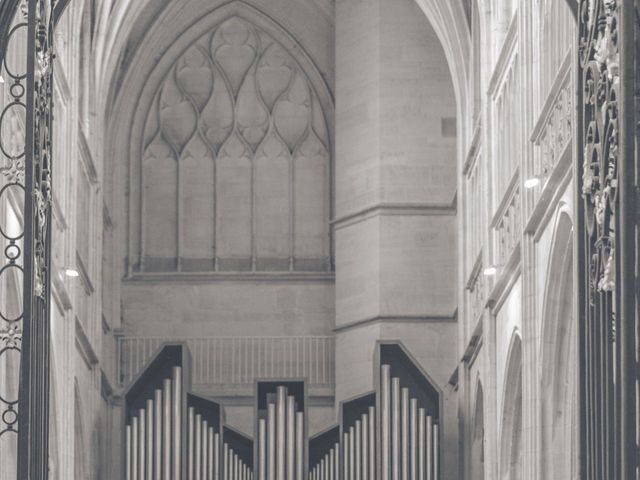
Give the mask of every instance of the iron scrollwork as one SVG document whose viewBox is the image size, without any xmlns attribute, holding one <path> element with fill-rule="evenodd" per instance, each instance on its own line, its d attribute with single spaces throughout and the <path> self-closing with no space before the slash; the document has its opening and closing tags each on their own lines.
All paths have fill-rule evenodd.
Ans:
<svg viewBox="0 0 640 480">
<path fill-rule="evenodd" d="M 49 350 L 50 335 L 49 300 L 51 227 L 52 91 L 53 32 L 55 0 L 22 0 L 13 4 L 14 12 L 0 46 L 0 72 L 3 82 L 0 119 L 0 243 L 2 247 L 0 259 L 0 417 L 0 439 L 9 437 L 9 442 L 1 442 L 3 465 L 10 477 L 33 480 L 47 479 L 48 446 Z M 12 459 L 17 454 L 17 466 Z"/>
<path fill-rule="evenodd" d="M 578 162 L 578 189 L 582 202 L 579 212 L 579 270 L 581 275 L 579 296 L 581 383 L 581 477 L 589 480 L 628 479 L 636 467 L 637 448 L 629 424 L 635 424 L 635 384 L 629 389 L 629 378 L 635 377 L 635 362 L 628 361 L 636 333 L 629 325 L 635 320 L 630 293 L 634 288 L 629 276 L 629 264 L 633 265 L 634 248 L 630 250 L 629 233 L 633 223 L 630 213 L 635 209 L 636 200 L 632 185 L 636 160 L 628 146 L 633 143 L 635 114 L 628 101 L 633 74 L 626 63 L 634 61 L 636 25 L 630 24 L 629 8 L 634 0 L 581 0 L 578 13 L 579 31 L 578 55 L 579 65 L 579 97 L 581 102 Z"/>
</svg>

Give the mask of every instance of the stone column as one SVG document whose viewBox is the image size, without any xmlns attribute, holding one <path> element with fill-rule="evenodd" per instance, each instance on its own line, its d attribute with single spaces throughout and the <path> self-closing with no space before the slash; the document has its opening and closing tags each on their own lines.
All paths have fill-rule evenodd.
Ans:
<svg viewBox="0 0 640 480">
<path fill-rule="evenodd" d="M 444 392 L 445 478 L 456 478 L 457 422 L 455 397 L 446 384 L 457 362 L 456 287 L 456 212 L 455 203 L 456 169 L 455 99 L 448 66 L 442 47 L 427 19 L 413 0 L 344 0 L 336 3 L 336 214 L 334 222 L 336 249 L 336 395 L 337 402 L 373 389 L 373 353 L 377 339 L 401 340 Z"/>
</svg>

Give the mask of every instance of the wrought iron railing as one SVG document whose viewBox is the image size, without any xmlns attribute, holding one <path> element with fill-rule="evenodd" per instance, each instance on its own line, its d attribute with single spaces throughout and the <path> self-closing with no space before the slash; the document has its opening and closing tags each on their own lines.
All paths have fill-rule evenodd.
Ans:
<svg viewBox="0 0 640 480">
<path fill-rule="evenodd" d="M 637 261 L 638 215 L 638 136 L 637 111 L 639 86 L 638 51 L 640 36 L 639 2 L 635 0 L 581 0 L 579 4 L 578 93 L 579 102 L 577 160 L 575 165 L 578 182 L 578 300 L 581 382 L 580 388 L 581 464 L 580 478 L 591 480 L 636 480 L 638 466 L 637 425 L 638 374 L 637 365 L 638 318 Z"/>
<path fill-rule="evenodd" d="M 227 386 L 252 386 L 255 379 L 266 378 L 306 378 L 307 384 L 312 388 L 332 388 L 335 382 L 334 359 L 334 338 L 330 336 L 249 337 L 251 336 L 235 337 L 118 337 L 117 342 L 118 361 L 117 377 L 123 386 L 127 386 L 141 370 L 154 352 L 165 342 L 182 341 L 188 345 L 192 355 L 192 380 L 195 385 L 206 385 L 211 388 Z"/>
</svg>

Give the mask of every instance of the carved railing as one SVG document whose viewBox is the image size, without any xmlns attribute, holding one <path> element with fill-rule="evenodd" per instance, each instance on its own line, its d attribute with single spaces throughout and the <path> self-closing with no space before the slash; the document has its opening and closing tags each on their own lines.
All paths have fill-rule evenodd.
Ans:
<svg viewBox="0 0 640 480">
<path fill-rule="evenodd" d="M 516 176 L 514 181 L 508 190 L 491 223 L 493 231 L 494 245 L 494 263 L 500 266 L 504 266 L 508 263 L 515 248 L 519 245 L 522 233 L 521 214 L 520 187 L 515 183 Z"/>
<path fill-rule="evenodd" d="M 156 349 L 167 341 L 184 341 L 189 347 L 193 356 L 193 383 L 199 385 L 208 385 L 219 389 L 222 386 L 252 386 L 255 378 L 306 378 L 310 388 L 333 388 L 335 383 L 334 360 L 334 338 L 330 336 L 304 336 L 302 337 L 161 337 L 121 337 L 117 338 L 118 360 L 118 368 L 117 377 L 123 385 L 128 384 L 143 367 Z"/>
</svg>

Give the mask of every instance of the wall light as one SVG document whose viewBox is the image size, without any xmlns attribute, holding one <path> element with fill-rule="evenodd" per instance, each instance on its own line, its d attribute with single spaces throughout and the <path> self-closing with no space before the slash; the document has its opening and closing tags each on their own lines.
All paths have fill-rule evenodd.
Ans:
<svg viewBox="0 0 640 480">
<path fill-rule="evenodd" d="M 65 276 L 70 277 L 78 277 L 79 275 L 78 269 L 77 271 L 76 269 L 69 267 L 64 267 L 61 269 Z"/>
<path fill-rule="evenodd" d="M 483 270 L 483 275 L 488 276 L 493 276 L 497 274 L 498 268 L 496 265 L 490 265 Z"/>
<path fill-rule="evenodd" d="M 537 186 L 541 183 L 541 179 L 540 176 L 532 176 L 534 177 L 527 178 L 524 182 L 524 187 L 528 189 L 529 189 L 533 188 Z"/>
</svg>

